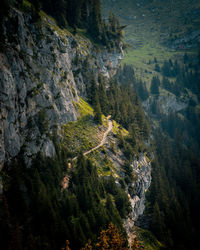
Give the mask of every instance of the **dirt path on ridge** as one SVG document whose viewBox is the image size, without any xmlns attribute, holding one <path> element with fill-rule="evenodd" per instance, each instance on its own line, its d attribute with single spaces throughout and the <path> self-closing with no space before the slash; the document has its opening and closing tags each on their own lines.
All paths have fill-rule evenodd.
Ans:
<svg viewBox="0 0 200 250">
<path fill-rule="evenodd" d="M 111 119 L 110 121 L 110 116 L 107 117 L 108 123 L 108 128 L 105 132 L 101 141 L 97 146 L 83 153 L 84 156 L 96 150 L 105 144 L 107 137 L 109 133 L 112 129 L 113 127 Z M 63 179 L 61 185 L 62 183 L 62 189 L 66 189 L 68 187 L 69 179 L 69 175 L 66 175 Z M 75 161 L 77 158 L 77 156 L 73 158 L 72 161 Z M 71 167 L 71 163 L 69 163 L 70 165 Z"/>
</svg>

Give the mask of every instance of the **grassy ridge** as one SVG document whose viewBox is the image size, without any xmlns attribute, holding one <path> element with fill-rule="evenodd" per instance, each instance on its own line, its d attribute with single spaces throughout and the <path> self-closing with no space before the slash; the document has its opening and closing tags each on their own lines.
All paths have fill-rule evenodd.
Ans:
<svg viewBox="0 0 200 250">
<path fill-rule="evenodd" d="M 135 72 L 138 78 L 142 78 L 143 80 L 148 81 L 152 79 L 152 75 L 157 74 L 154 69 L 156 65 L 149 64 L 149 60 L 151 60 L 155 57 L 161 62 L 170 58 L 179 58 L 186 51 L 175 51 L 166 47 L 165 45 L 168 41 L 182 36 L 187 33 L 200 28 L 200 19 L 197 12 L 194 12 L 200 8 L 200 2 L 196 0 L 191 1 L 187 0 L 179 1 L 180 0 L 170 1 L 165 1 L 165 2 L 158 0 L 152 2 L 144 0 L 139 2 L 135 0 L 116 0 L 115 2 L 103 0 L 103 8 L 104 16 L 108 16 L 110 9 L 120 20 L 121 24 L 126 25 L 125 34 L 125 41 L 128 45 L 128 49 L 125 50 L 125 57 L 122 63 L 132 64 L 134 66 Z"/>
<path fill-rule="evenodd" d="M 103 125 L 100 131 L 100 126 L 96 125 L 93 120 L 93 108 L 86 102 L 82 99 L 81 100 L 81 97 L 79 102 L 75 104 L 78 110 L 80 115 L 77 121 L 69 122 L 65 125 L 63 125 L 64 143 L 72 152 L 77 153 L 81 150 L 83 152 L 88 150 L 97 145 L 100 141 L 103 133 L 106 128 Z"/>
<path fill-rule="evenodd" d="M 80 115 L 77 121 L 68 122 L 67 124 L 63 125 L 64 144 L 74 153 L 78 153 L 80 150 L 84 152 L 98 145 L 101 141 L 103 137 L 103 135 L 106 130 L 108 126 L 108 123 L 106 118 L 103 114 L 102 117 L 102 121 L 103 121 L 102 125 L 97 125 L 94 121 L 94 111 L 92 107 L 85 101 L 81 98 L 79 98 L 79 102 L 74 104 L 76 107 Z M 121 127 L 118 123 L 113 120 L 113 133 L 117 134 L 121 133 L 124 137 L 128 135 L 128 131 Z"/>
</svg>

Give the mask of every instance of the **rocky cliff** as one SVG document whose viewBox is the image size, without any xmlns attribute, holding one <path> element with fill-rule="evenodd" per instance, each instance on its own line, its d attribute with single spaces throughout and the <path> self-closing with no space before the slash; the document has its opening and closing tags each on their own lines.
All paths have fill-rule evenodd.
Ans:
<svg viewBox="0 0 200 250">
<path fill-rule="evenodd" d="M 134 240 L 135 236 L 134 225 L 140 215 L 142 215 L 145 209 L 145 192 L 149 189 L 151 182 L 151 162 L 153 155 L 150 156 L 150 158 L 144 153 L 140 153 L 140 155 L 135 158 L 131 165 L 133 176 L 133 182 L 126 186 L 126 191 L 128 195 L 131 206 L 131 211 L 128 218 L 124 220 L 124 226 L 126 230 L 128 237 L 129 245 L 131 246 Z M 116 183 L 120 186 L 120 177 L 124 177 L 123 165 L 125 164 L 126 158 L 118 145 L 118 141 L 112 132 L 108 138 L 107 142 L 104 146 L 104 149 L 112 162 L 114 167 L 112 171 L 115 178 Z M 113 152 L 111 145 L 115 145 L 115 152 Z M 135 190 L 133 192 L 129 190 Z"/>
<path fill-rule="evenodd" d="M 145 207 L 145 194 L 149 187 L 150 187 L 151 181 L 151 164 L 149 158 L 144 154 L 140 154 L 140 156 L 138 160 L 134 160 L 132 164 L 133 170 L 136 177 L 136 181 L 130 185 L 134 187 L 135 193 L 135 194 L 131 196 L 129 194 L 129 199 L 131 203 L 132 211 L 129 218 L 128 218 L 124 221 L 124 225 L 128 236 L 129 244 L 130 246 L 133 242 L 135 237 L 135 233 L 134 228 L 135 222 L 138 218 L 139 216 L 143 214 Z"/>
<path fill-rule="evenodd" d="M 58 138 L 62 136 L 61 130 L 62 126 L 70 121 L 75 121 L 79 116 L 76 103 L 79 101 L 79 96 L 87 97 L 87 88 L 89 73 L 94 72 L 96 78 L 100 73 L 109 78 L 114 75 L 121 59 L 123 58 L 123 53 L 122 49 L 113 49 L 111 53 L 105 48 L 98 48 L 88 39 L 80 33 L 73 34 L 69 31 L 60 29 L 56 24 L 55 21 L 44 13 L 41 14 L 41 20 L 36 23 L 33 23 L 30 15 L 21 12 L 15 9 L 12 9 L 10 18 L 5 23 L 6 48 L 4 52 L 0 54 L 0 165 L 1 169 L 5 163 L 23 151 L 27 165 L 31 163 L 31 157 L 40 152 L 47 156 L 52 157 L 55 152 L 53 141 L 53 132 L 56 131 Z M 135 220 L 143 213 L 144 207 L 145 193 L 149 186 L 151 181 L 151 166 L 144 154 L 141 154 L 139 158 L 132 163 L 133 172 L 136 177 L 136 181 L 130 185 L 135 189 L 135 195 L 129 195 L 132 211 L 129 218 L 124 222 L 128 235 L 130 232 Z M 109 146 L 106 151 L 116 170 L 112 173 L 119 185 L 119 175 L 123 176 L 122 166 L 126 160 L 121 150 L 118 147 L 117 154 L 113 153 Z M 115 142 L 116 139 L 112 134 L 107 144 Z"/>
<path fill-rule="evenodd" d="M 152 105 L 156 102 L 158 108 L 157 112 L 167 115 L 171 113 L 177 112 L 185 109 L 188 105 L 188 98 L 184 98 L 184 100 L 181 100 L 174 95 L 174 94 L 169 93 L 165 95 L 160 94 L 158 97 L 151 96 L 145 101 L 142 104 L 143 107 L 148 114 L 152 113 L 151 112 Z"/>
<path fill-rule="evenodd" d="M 21 12 L 12 8 L 9 19 L 5 21 L 4 30 L 6 41 L 6 48 L 4 52 L 0 54 L 0 163 L 2 169 L 4 162 L 19 154 L 22 149 L 25 151 L 25 158 L 28 163 L 31 156 L 41 151 L 47 156 L 53 156 L 55 150 L 51 138 L 52 132 L 56 129 L 58 134 L 62 125 L 70 121 L 76 120 L 79 115 L 74 104 L 78 101 L 80 95 L 86 96 L 87 76 L 82 74 L 82 68 L 87 67 L 88 71 L 93 70 L 96 74 L 101 73 L 108 77 L 114 73 L 118 65 L 119 61 L 123 56 L 122 50 L 113 50 L 111 54 L 104 48 L 97 50 L 88 38 L 78 34 L 73 34 L 66 30 L 60 29 L 52 18 L 42 12 L 40 21 L 33 23 L 30 15 Z"/>
</svg>

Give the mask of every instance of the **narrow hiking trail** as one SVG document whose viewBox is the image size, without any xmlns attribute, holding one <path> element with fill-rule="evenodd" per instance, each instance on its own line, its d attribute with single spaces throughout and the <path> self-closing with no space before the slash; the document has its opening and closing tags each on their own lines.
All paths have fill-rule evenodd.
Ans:
<svg viewBox="0 0 200 250">
<path fill-rule="evenodd" d="M 105 144 L 107 137 L 110 131 L 112 131 L 113 125 L 111 119 L 110 121 L 110 116 L 107 117 L 108 123 L 108 128 L 105 132 L 101 141 L 97 146 L 83 153 L 84 156 L 96 150 Z M 69 175 L 66 175 L 63 179 L 61 185 L 62 183 L 62 189 L 66 189 L 68 187 L 69 179 Z M 75 157 L 70 161 L 75 161 L 77 159 L 77 155 L 76 157 Z M 71 168 L 71 163 L 69 163 L 69 167 Z"/>
<path fill-rule="evenodd" d="M 112 121 L 110 120 L 108 120 L 108 128 L 105 132 L 101 141 L 100 144 L 88 151 L 82 154 L 84 155 L 84 156 L 96 150 L 105 144 L 107 137 L 107 136 L 112 129 L 113 128 Z"/>
</svg>

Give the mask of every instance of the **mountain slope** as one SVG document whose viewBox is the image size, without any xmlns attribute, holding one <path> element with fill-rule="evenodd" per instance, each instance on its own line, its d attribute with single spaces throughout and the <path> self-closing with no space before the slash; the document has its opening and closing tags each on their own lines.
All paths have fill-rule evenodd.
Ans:
<svg viewBox="0 0 200 250">
<path fill-rule="evenodd" d="M 125 239 L 121 243 L 125 249 L 128 243 L 132 244 L 129 234 L 136 219 L 144 210 L 144 202 L 145 194 L 151 182 L 151 156 L 148 143 L 149 131 L 148 124 L 144 116 L 139 98 L 130 85 L 122 86 L 113 79 L 123 55 L 121 38 L 121 28 L 118 21 L 114 17 L 108 24 L 104 23 L 101 27 L 107 28 L 106 34 L 113 43 L 106 47 L 104 41 L 90 37 L 88 31 L 70 26 L 61 27 L 57 15 L 55 20 L 40 9 L 40 4 L 45 1 L 19 1 L 11 2 L 11 6 L 5 14 L 1 27 L 3 34 L 1 38 L 0 69 L 0 100 L 1 108 L 0 131 L 0 149 L 1 179 L 0 205 L 1 209 L 0 220 L 0 233 L 3 239 L 1 245 L 2 249 L 60 249 L 70 244 L 70 249 L 81 249 L 91 239 L 93 247 L 97 246 L 98 236 L 106 228 L 113 228 L 111 221 L 116 227 L 115 233 L 119 236 L 118 229 Z M 62 184 L 63 178 L 67 182 L 64 190 Z M 108 121 L 104 117 L 111 115 Z"/>
<path fill-rule="evenodd" d="M 21 13 L 16 10 L 12 10 L 12 16 L 7 23 L 10 29 L 5 31 L 9 34 L 10 30 L 16 28 L 16 22 L 19 23 L 15 36 L 18 41 L 9 41 L 5 44 L 8 48 L 6 54 L 1 54 L 1 104 L 2 102 L 1 123 L 1 165 L 3 164 L 4 160 L 17 155 L 24 144 L 28 147 L 27 151 L 29 156 L 41 150 L 48 156 L 52 156 L 55 151 L 51 142 L 44 133 L 51 133 L 56 125 L 60 127 L 69 121 L 76 120 L 78 115 L 74 104 L 79 100 L 78 95 L 85 95 L 87 86 L 84 77 L 81 73 L 82 66 L 81 62 L 90 63 L 90 68 L 94 68 L 100 67 L 100 73 L 107 75 L 112 74 L 112 69 L 108 73 L 108 64 L 114 70 L 122 56 L 120 50 L 110 54 L 106 51 L 96 52 L 89 40 L 78 35 L 73 35 L 66 30 L 62 30 L 57 27 L 54 20 L 41 12 L 42 20 L 34 25 L 30 23 L 31 15 L 25 14 L 25 20 Z M 29 132 L 33 124 L 34 130 Z M 9 122 L 6 120 L 9 116 Z M 36 140 L 38 136 L 40 139 Z"/>
<path fill-rule="evenodd" d="M 200 142 L 199 126 L 200 128 L 199 111 L 200 92 L 199 85 L 200 80 L 199 41 L 199 1 L 130 1 L 103 1 L 105 14 L 112 10 L 122 21 L 127 26 L 125 38 L 130 45 L 125 53 L 124 62 L 134 65 L 125 65 L 117 72 L 117 77 L 124 85 L 130 79 L 132 84 L 141 97 L 144 110 L 151 124 L 151 130 L 155 157 L 152 166 L 152 183 L 149 191 L 146 196 L 147 200 L 145 213 L 137 222 L 140 226 L 153 232 L 160 241 L 164 243 L 167 249 L 198 249 L 200 245 L 199 238 L 199 228 L 198 211 L 200 207 L 199 201 L 199 178 L 200 168 L 199 164 Z"/>
<path fill-rule="evenodd" d="M 125 58 L 122 63 L 128 63 L 133 65 L 137 76 L 147 81 L 152 79 L 151 71 L 154 75 L 156 73 L 153 66 L 150 62 L 156 57 L 158 61 L 168 60 L 170 58 L 179 57 L 184 50 L 191 50 L 195 49 L 199 42 L 199 37 L 200 21 L 198 13 L 199 13 L 199 1 L 187 1 L 189 0 L 181 1 L 164 1 L 159 0 L 153 1 L 131 1 L 127 0 L 123 1 L 118 0 L 114 1 L 111 0 L 107 1 L 102 1 L 104 16 L 109 17 L 109 11 L 113 12 L 120 20 L 123 25 L 128 25 L 125 29 L 125 40 L 128 45 L 128 48 L 125 52 Z M 187 38 L 184 43 L 184 37 Z"/>
</svg>

